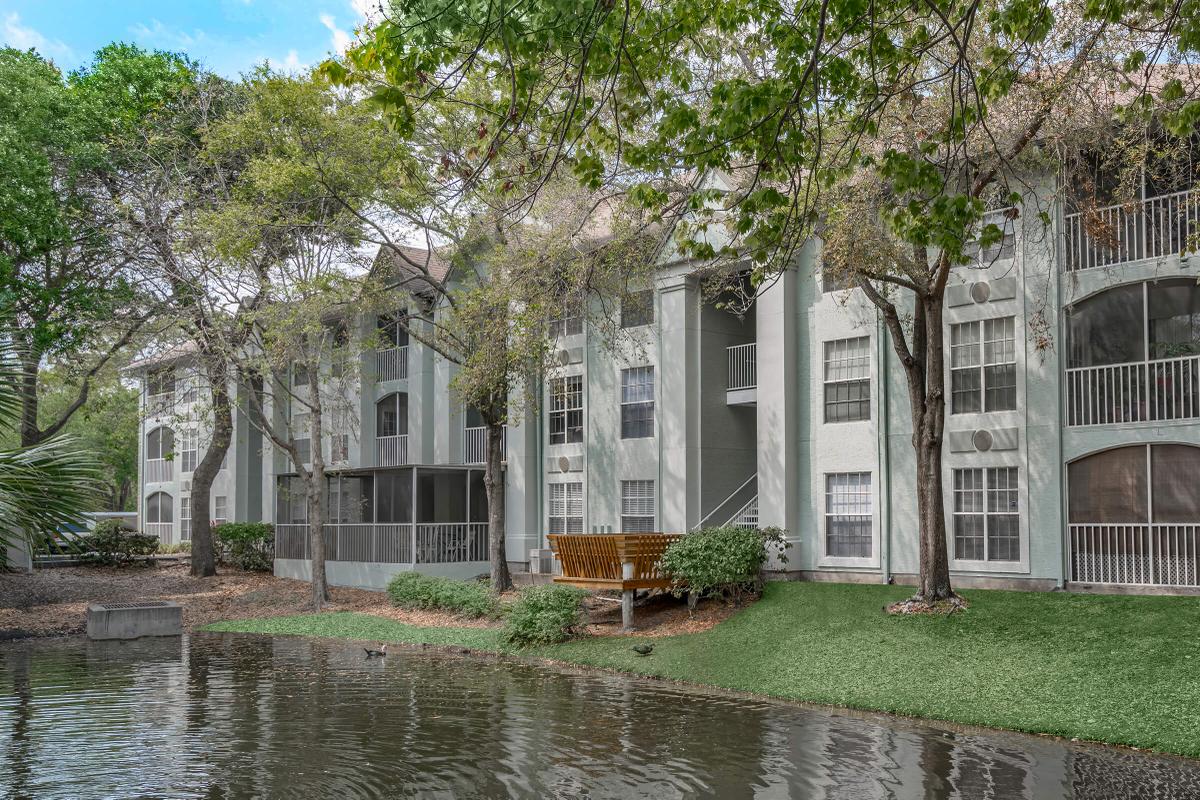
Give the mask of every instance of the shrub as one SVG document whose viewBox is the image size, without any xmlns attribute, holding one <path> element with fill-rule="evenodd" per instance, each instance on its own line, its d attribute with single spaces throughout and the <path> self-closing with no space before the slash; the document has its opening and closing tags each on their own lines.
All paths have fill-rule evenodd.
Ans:
<svg viewBox="0 0 1200 800">
<path fill-rule="evenodd" d="M 183 541 L 175 543 L 169 544 L 164 543 L 160 543 L 157 549 L 158 554 L 173 554 L 190 553 L 191 545 L 191 541 Z"/>
<path fill-rule="evenodd" d="M 387 592 L 393 604 L 402 608 L 447 611 L 473 618 L 496 616 L 499 612 L 499 603 L 486 584 L 476 581 L 464 581 L 412 572 L 402 572 L 388 584 Z"/>
<path fill-rule="evenodd" d="M 559 584 L 532 586 L 523 590 L 508 612 L 504 634 L 505 641 L 520 646 L 557 643 L 568 639 L 576 634 L 583 621 L 582 601 L 588 593 L 578 588 Z"/>
<path fill-rule="evenodd" d="M 147 560 L 158 551 L 159 541 L 156 536 L 129 530 L 123 527 L 119 520 L 110 519 L 97 522 L 94 531 L 78 540 L 78 545 L 85 551 L 82 555 L 83 559 L 93 563 L 110 565 L 141 559 Z"/>
<path fill-rule="evenodd" d="M 241 569 L 251 571 L 271 571 L 273 567 L 274 549 L 274 527 L 268 523 L 231 523 L 227 522 L 216 526 L 213 531 L 221 561 Z"/>
<path fill-rule="evenodd" d="M 676 597 L 688 592 L 690 606 L 702 597 L 719 596 L 738 602 L 748 593 L 756 593 L 761 590 L 761 569 L 767 560 L 769 548 L 778 548 L 780 560 L 786 563 L 785 549 L 790 546 L 784 539 L 782 530 L 775 528 L 758 530 L 741 527 L 721 527 L 705 529 L 688 534 L 668 547 L 662 559 L 662 570 L 671 580 Z"/>
</svg>

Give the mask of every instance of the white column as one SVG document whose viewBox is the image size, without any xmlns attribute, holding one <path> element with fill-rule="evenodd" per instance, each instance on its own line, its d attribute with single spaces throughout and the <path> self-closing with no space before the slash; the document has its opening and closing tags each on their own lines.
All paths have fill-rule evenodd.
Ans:
<svg viewBox="0 0 1200 800">
<path fill-rule="evenodd" d="M 661 404 L 659 440 L 660 444 L 660 495 L 659 528 L 667 532 L 686 532 L 700 521 L 700 367 L 699 292 L 695 278 L 687 275 L 671 275 L 659 280 L 660 354 L 658 364 L 658 399 Z"/>
</svg>

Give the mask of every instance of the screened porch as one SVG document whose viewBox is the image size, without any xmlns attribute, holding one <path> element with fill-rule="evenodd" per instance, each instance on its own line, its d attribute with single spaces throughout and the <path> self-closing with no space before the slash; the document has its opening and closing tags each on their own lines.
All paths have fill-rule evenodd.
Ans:
<svg viewBox="0 0 1200 800">
<path fill-rule="evenodd" d="M 488 561 L 487 503 L 482 470 L 457 467 L 413 466 L 383 470 L 344 472 L 328 476 L 326 494 L 325 554 L 327 561 L 403 565 L 442 564 L 463 564 Z M 278 478 L 276 512 L 276 559 L 308 560 L 310 553 L 306 504 L 302 480 L 297 475 Z"/>
</svg>

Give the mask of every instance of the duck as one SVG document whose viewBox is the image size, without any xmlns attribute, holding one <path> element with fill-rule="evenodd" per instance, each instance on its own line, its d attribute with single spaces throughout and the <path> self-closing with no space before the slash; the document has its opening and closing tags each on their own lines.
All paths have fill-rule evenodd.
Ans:
<svg viewBox="0 0 1200 800">
<path fill-rule="evenodd" d="M 378 657 L 386 657 L 387 653 L 387 644 L 385 643 L 380 645 L 380 649 L 363 648 L 367 658 Z"/>
<path fill-rule="evenodd" d="M 651 654 L 655 645 L 648 643 L 639 644 L 633 645 L 631 649 L 640 656 L 647 656 Z"/>
</svg>

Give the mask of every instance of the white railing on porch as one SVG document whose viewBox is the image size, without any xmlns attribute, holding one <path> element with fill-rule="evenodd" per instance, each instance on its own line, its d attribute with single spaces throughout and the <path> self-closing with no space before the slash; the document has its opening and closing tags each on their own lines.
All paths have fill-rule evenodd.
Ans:
<svg viewBox="0 0 1200 800">
<path fill-rule="evenodd" d="M 1200 524 L 1159 524 L 1069 524 L 1069 580 L 1080 583 L 1200 587 Z"/>
<path fill-rule="evenodd" d="M 174 412 L 175 400 L 174 391 L 148 395 L 146 405 L 146 416 L 149 417 L 170 414 Z"/>
<path fill-rule="evenodd" d="M 385 467 L 394 466 L 402 466 L 408 464 L 408 434 L 376 437 L 377 466 Z"/>
<path fill-rule="evenodd" d="M 759 519 L 758 496 L 756 495 L 732 517 L 726 525 L 730 527 L 739 527 L 757 529 L 759 528 Z"/>
<path fill-rule="evenodd" d="M 1066 270 L 1071 271 L 1103 267 L 1145 259 L 1151 259 L 1180 254 L 1194 249 L 1193 237 L 1200 231 L 1200 192 L 1182 191 L 1134 202 L 1068 214 L 1064 218 Z"/>
<path fill-rule="evenodd" d="M 463 464 L 484 464 L 486 455 L 486 427 L 469 427 L 464 429 L 464 451 Z M 506 459 L 506 449 L 507 427 L 503 427 L 501 441 L 501 457 L 502 461 Z"/>
<path fill-rule="evenodd" d="M 414 525 L 406 523 L 345 523 L 324 525 L 325 555 L 328 561 L 417 564 L 440 563 L 461 563 L 488 560 L 488 523 L 421 523 Z M 276 524 L 276 557 L 283 559 L 309 559 L 309 530 L 306 524 Z"/>
<path fill-rule="evenodd" d="M 1136 422 L 1154 422 L 1200 418 L 1200 355 L 1177 358 L 1070 369 L 1066 370 L 1068 426 L 1086 426 Z"/>
<path fill-rule="evenodd" d="M 756 388 L 756 342 L 727 347 L 728 372 L 727 377 L 727 390 L 736 390 Z"/>
<path fill-rule="evenodd" d="M 404 379 L 408 378 L 408 345 L 376 350 L 376 364 L 377 380 L 381 382 Z"/>
<path fill-rule="evenodd" d="M 157 537 L 161 542 L 167 542 L 172 538 L 173 530 L 173 523 L 169 522 L 149 522 L 143 524 L 143 531 L 145 534 Z"/>
<path fill-rule="evenodd" d="M 146 459 L 146 481 L 151 483 L 156 482 L 167 482 L 173 480 L 173 460 L 158 458 L 156 459 Z"/>
</svg>

